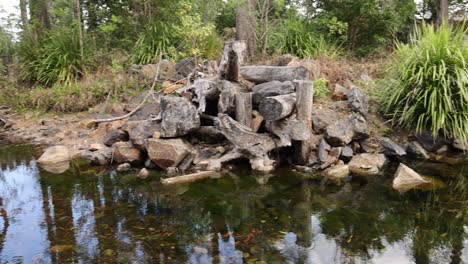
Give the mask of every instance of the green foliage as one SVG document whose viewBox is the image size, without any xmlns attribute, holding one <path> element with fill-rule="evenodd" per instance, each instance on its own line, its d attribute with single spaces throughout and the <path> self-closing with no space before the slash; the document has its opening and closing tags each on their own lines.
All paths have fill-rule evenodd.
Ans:
<svg viewBox="0 0 468 264">
<path fill-rule="evenodd" d="M 12 56 L 14 52 L 14 47 L 12 35 L 0 26 L 0 55 L 5 58 L 9 60 Z M 3 61 L 0 61 L 0 74 L 3 73 L 6 68 L 7 65 L 3 65 Z"/>
<path fill-rule="evenodd" d="M 447 25 L 443 25 L 437 30 L 431 25 L 423 25 L 422 28 L 417 28 L 411 37 L 409 44 L 398 43 L 395 60 L 390 67 L 390 80 L 387 84 L 381 98 L 389 115 L 393 117 L 394 124 L 410 128 L 416 127 L 417 132 L 427 128 L 436 136 L 440 134 L 449 138 L 458 138 L 464 142 L 468 142 L 468 44 L 465 38 L 467 31 Z"/>
<path fill-rule="evenodd" d="M 57 82 L 69 84 L 83 76 L 84 76 L 87 66 L 90 65 L 92 56 L 90 48 L 84 48 L 84 57 L 81 58 L 78 29 L 75 25 L 71 27 L 60 27 L 50 31 L 46 37 L 38 43 L 33 43 L 36 41 L 31 38 L 26 38 L 20 47 L 19 55 L 21 61 L 25 66 L 22 73 L 23 78 L 39 82 L 44 85 L 49 86 Z"/>
<path fill-rule="evenodd" d="M 171 46 L 174 41 L 175 37 L 173 31 L 166 24 L 159 22 L 155 22 L 147 26 L 147 28 L 138 39 L 133 49 L 133 52 L 131 60 L 133 64 L 142 64 L 157 63 L 160 54 L 168 54 L 170 50 L 174 50 L 174 46 Z"/>
<path fill-rule="evenodd" d="M 335 58 L 342 53 L 339 43 L 327 40 L 323 35 L 316 31 L 314 31 L 311 25 L 305 21 L 296 18 L 294 19 L 286 20 L 280 29 L 275 33 L 271 42 L 271 47 L 270 49 L 280 53 L 288 53 L 293 54 L 301 58 L 315 58 L 323 56 L 331 58 Z"/>
<path fill-rule="evenodd" d="M 415 14 L 416 7 L 413 0 L 322 0 L 317 2 L 309 12 L 319 24 L 322 32 L 332 37 L 335 35 L 346 40 L 346 46 L 360 56 L 366 55 L 370 52 L 379 51 L 387 45 L 392 44 L 394 36 L 408 31 Z"/>
<path fill-rule="evenodd" d="M 316 99 L 323 98 L 329 96 L 330 91 L 328 87 L 328 80 L 324 78 L 322 78 L 314 80 L 314 98 Z"/>
</svg>

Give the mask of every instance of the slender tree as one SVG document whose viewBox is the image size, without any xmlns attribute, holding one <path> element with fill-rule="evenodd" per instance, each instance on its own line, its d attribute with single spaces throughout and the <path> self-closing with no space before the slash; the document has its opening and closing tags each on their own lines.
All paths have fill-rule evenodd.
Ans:
<svg viewBox="0 0 468 264">
<path fill-rule="evenodd" d="M 28 19 L 27 8 L 27 0 L 20 0 L 20 5 L 19 3 L 20 9 L 21 17 L 23 29 L 26 32 L 28 29 L 28 23 L 29 23 Z"/>
</svg>

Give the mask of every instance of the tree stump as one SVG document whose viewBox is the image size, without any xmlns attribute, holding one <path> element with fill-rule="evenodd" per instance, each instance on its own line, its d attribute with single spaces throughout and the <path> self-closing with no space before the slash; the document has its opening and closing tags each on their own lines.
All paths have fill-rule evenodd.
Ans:
<svg viewBox="0 0 468 264">
<path fill-rule="evenodd" d="M 314 90 L 312 81 L 302 80 L 295 80 L 296 88 L 297 100 L 296 104 L 297 112 L 297 119 L 305 124 L 306 130 L 307 128 L 310 132 L 312 128 L 312 118 L 313 100 L 313 96 Z M 296 161 L 300 164 L 304 165 L 307 163 L 310 152 L 310 146 L 307 140 L 298 141 L 296 145 Z"/>
<path fill-rule="evenodd" d="M 236 95 L 236 119 L 239 123 L 248 127 L 251 127 L 252 119 L 252 93 L 240 93 Z"/>
<path fill-rule="evenodd" d="M 281 95 L 269 97 L 263 99 L 259 106 L 259 110 L 260 114 L 264 117 L 264 119 L 268 121 L 272 121 L 279 120 L 286 117 L 291 114 L 294 108 L 296 101 L 296 93 Z"/>
</svg>

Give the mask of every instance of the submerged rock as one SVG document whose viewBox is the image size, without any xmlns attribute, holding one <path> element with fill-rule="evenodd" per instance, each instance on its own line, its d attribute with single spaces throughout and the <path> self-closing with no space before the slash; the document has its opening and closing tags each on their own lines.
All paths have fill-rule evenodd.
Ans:
<svg viewBox="0 0 468 264">
<path fill-rule="evenodd" d="M 130 170 L 131 168 L 131 164 L 127 163 L 123 163 L 123 164 L 118 165 L 116 169 L 116 170 L 121 172 Z"/>
<path fill-rule="evenodd" d="M 381 144 L 383 147 L 383 153 L 389 156 L 404 156 L 406 155 L 406 151 L 399 145 L 390 139 L 386 137 L 382 137 L 381 140 Z"/>
<path fill-rule="evenodd" d="M 146 179 L 149 175 L 150 174 L 148 170 L 146 168 L 142 168 L 144 169 L 141 169 L 139 173 L 137 175 L 138 178 L 142 179 Z"/>
<path fill-rule="evenodd" d="M 354 156 L 351 160 L 349 164 L 349 168 L 352 174 L 358 176 L 374 176 L 378 175 L 382 173 L 382 169 L 386 161 L 385 155 L 381 154 L 362 153 Z"/>
<path fill-rule="evenodd" d="M 418 186 L 430 182 L 426 180 L 420 175 L 413 170 L 402 163 L 400 163 L 395 175 L 392 187 L 400 192 L 405 192 Z"/>
<path fill-rule="evenodd" d="M 343 181 L 346 178 L 350 175 L 350 171 L 349 166 L 340 161 L 339 163 L 323 171 L 322 175 L 337 184 L 340 185 Z"/>
<path fill-rule="evenodd" d="M 164 169 L 171 167 L 177 167 L 184 159 L 187 155 L 191 154 L 193 149 L 190 143 L 183 139 L 177 138 L 179 139 L 148 139 L 147 144 L 147 148 L 148 154 L 151 160 L 155 162 L 158 166 Z"/>
</svg>

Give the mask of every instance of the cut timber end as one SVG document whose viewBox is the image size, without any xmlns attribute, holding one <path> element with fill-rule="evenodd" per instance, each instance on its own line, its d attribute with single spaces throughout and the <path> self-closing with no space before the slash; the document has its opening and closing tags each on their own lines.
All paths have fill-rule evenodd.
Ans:
<svg viewBox="0 0 468 264">
<path fill-rule="evenodd" d="M 297 119 L 303 122 L 307 130 L 312 131 L 312 119 L 313 101 L 313 97 L 314 89 L 312 81 L 304 80 L 295 80 L 297 99 L 296 105 L 297 111 Z M 299 141 L 296 145 L 296 160 L 299 164 L 306 165 L 310 152 L 310 146 L 308 141 Z"/>
<path fill-rule="evenodd" d="M 279 120 L 288 116 L 293 112 L 296 101 L 296 93 L 291 93 L 293 94 L 289 94 L 269 97 L 263 99 L 259 106 L 259 113 L 263 116 L 265 120 L 272 121 Z"/>
<path fill-rule="evenodd" d="M 202 171 L 204 172 L 199 172 L 186 175 L 173 177 L 160 180 L 163 185 L 182 184 L 190 183 L 196 181 L 211 177 L 213 175 L 217 173 L 214 171 Z"/>
</svg>

